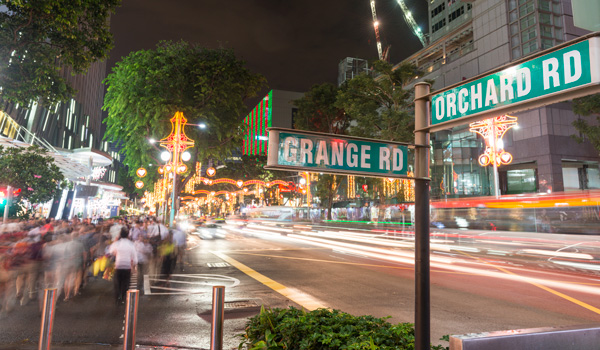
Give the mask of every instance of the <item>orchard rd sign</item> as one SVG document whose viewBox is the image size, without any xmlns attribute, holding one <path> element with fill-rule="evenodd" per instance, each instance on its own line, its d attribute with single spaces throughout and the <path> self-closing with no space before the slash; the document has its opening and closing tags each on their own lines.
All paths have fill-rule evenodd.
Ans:
<svg viewBox="0 0 600 350">
<path fill-rule="evenodd" d="M 543 55 L 500 71 L 433 95 L 431 99 L 431 125 L 434 125 L 496 109 L 505 106 L 522 104 L 542 97 L 561 93 L 600 83 L 600 37 L 593 37 L 588 39 Z"/>
<path fill-rule="evenodd" d="M 269 128 L 269 143 L 267 168 L 273 169 L 333 173 L 338 173 L 348 175 L 358 175 L 378 177 L 403 178 L 407 177 L 407 156 L 408 144 L 336 135 L 277 128 Z"/>
</svg>

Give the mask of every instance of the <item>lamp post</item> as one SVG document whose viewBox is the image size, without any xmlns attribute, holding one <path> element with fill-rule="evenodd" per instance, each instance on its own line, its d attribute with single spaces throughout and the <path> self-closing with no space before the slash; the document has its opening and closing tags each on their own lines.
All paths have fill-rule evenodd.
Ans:
<svg viewBox="0 0 600 350">
<path fill-rule="evenodd" d="M 503 115 L 481 121 L 475 122 L 470 124 L 470 131 L 480 134 L 484 138 L 486 146 L 485 153 L 479 156 L 479 162 L 481 166 L 493 165 L 494 194 L 495 198 L 499 198 L 500 194 L 498 175 L 498 166 L 511 163 L 513 159 L 512 155 L 504 150 L 504 144 L 502 138 L 506 131 L 517 125 L 517 117 L 507 115 Z"/>
<path fill-rule="evenodd" d="M 176 112 L 173 118 L 169 119 L 172 125 L 171 133 L 165 138 L 160 140 L 160 145 L 168 150 L 171 154 L 170 161 L 173 173 L 173 187 L 171 199 L 171 210 L 169 224 L 171 227 L 174 221 L 177 186 L 177 174 L 185 172 L 187 168 L 181 161 L 181 153 L 194 145 L 194 141 L 188 138 L 185 134 L 183 130 L 188 120 L 184 117 L 182 112 Z"/>
</svg>

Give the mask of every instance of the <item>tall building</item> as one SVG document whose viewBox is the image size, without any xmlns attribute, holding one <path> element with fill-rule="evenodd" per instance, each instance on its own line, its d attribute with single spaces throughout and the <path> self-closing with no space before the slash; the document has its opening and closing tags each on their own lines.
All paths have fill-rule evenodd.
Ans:
<svg viewBox="0 0 600 350">
<path fill-rule="evenodd" d="M 413 63 L 425 73 L 415 81 L 434 80 L 432 92 L 481 74 L 550 47 L 588 33 L 574 24 L 570 0 L 479 0 L 471 1 L 449 0 L 434 0 L 429 3 L 429 20 L 430 44 L 404 61 Z M 503 138 L 505 150 L 513 155 L 512 163 L 499 167 L 499 186 L 502 194 L 561 191 L 600 188 L 599 156 L 597 151 L 588 143 L 579 144 L 571 137 L 577 132 L 571 124 L 580 117 L 573 113 L 569 101 L 513 114 L 518 118 L 519 128 L 511 128 Z M 432 184 L 432 197 L 489 195 L 494 193 L 494 181 L 491 167 L 481 167 L 477 161 L 485 146 L 481 137 L 470 131 L 468 124 L 432 134 L 431 141 L 433 146 L 431 170 Z"/>
<path fill-rule="evenodd" d="M 369 70 L 368 60 L 356 58 L 348 57 L 341 60 L 338 66 L 338 86 L 340 86 L 345 82 L 350 80 L 356 76 L 360 74 L 368 74 Z"/>
<path fill-rule="evenodd" d="M 26 128 L 33 134 L 48 141 L 52 146 L 69 150 L 85 147 L 98 149 L 107 148 L 102 141 L 102 112 L 101 108 L 103 103 L 104 89 L 102 81 L 106 75 L 106 62 L 94 62 L 86 74 L 72 75 L 70 68 L 64 68 L 62 73 L 73 87 L 77 90 L 77 94 L 69 101 L 65 103 L 59 103 L 52 109 L 40 105 L 35 101 L 31 101 L 27 107 L 8 103 L 3 106 L 3 112 L 8 114 L 13 121 Z"/>
<path fill-rule="evenodd" d="M 271 90 L 250 112 L 246 117 L 243 122 L 247 129 L 244 139 L 243 155 L 266 155 L 268 147 L 268 133 L 267 128 L 271 127 L 292 128 L 294 116 L 297 111 L 294 101 L 303 97 L 303 93 L 294 92 L 279 90 Z"/>
<path fill-rule="evenodd" d="M 102 140 L 104 133 L 102 122 L 102 109 L 104 94 L 104 86 L 102 82 L 106 75 L 106 62 L 94 62 L 85 74 L 72 75 L 70 68 L 63 68 L 62 74 L 77 91 L 76 95 L 67 102 L 58 103 L 53 109 L 39 104 L 33 100 L 26 106 L 9 103 L 4 104 L 0 112 L 0 137 L 12 146 L 24 147 L 28 144 L 36 144 L 48 149 L 66 178 L 76 185 L 76 191 L 65 191 L 61 198 L 56 198 L 53 204 L 46 209 L 46 215 L 58 218 L 68 218 L 73 214 L 92 215 L 116 215 L 120 203 L 122 187 L 115 184 L 117 177 L 116 170 L 112 165 L 113 159 L 120 160 L 120 156 L 107 142 Z"/>
</svg>

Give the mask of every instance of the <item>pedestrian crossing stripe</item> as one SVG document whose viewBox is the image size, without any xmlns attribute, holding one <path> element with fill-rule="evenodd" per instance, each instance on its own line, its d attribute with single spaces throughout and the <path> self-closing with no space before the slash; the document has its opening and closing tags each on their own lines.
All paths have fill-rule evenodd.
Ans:
<svg viewBox="0 0 600 350">
<path fill-rule="evenodd" d="M 164 279 L 162 275 L 144 275 L 144 295 L 184 295 L 208 293 L 212 293 L 212 287 L 218 285 L 223 285 L 227 288 L 232 288 L 237 286 L 241 283 L 238 279 L 228 276 L 212 274 L 172 274 L 169 280 Z M 169 285 L 157 285 L 157 283 L 169 282 Z"/>
<path fill-rule="evenodd" d="M 232 266 L 229 263 L 225 262 L 218 262 L 214 263 L 207 263 L 207 266 L 210 267 L 225 267 Z"/>
</svg>

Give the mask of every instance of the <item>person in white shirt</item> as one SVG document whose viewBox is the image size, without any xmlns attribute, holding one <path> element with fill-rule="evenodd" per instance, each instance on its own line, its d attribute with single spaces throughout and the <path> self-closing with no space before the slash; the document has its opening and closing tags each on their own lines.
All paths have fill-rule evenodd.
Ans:
<svg viewBox="0 0 600 350">
<path fill-rule="evenodd" d="M 160 236 L 160 240 L 164 240 L 168 237 L 169 233 L 169 231 L 167 227 L 161 223 L 155 220 L 150 224 L 148 225 L 147 232 L 147 236 L 152 239 L 153 237 L 157 237 Z"/>
<path fill-rule="evenodd" d="M 135 242 L 137 242 L 139 238 L 146 238 L 147 233 L 144 229 L 141 221 L 137 221 L 133 227 L 131 228 L 130 235 L 130 239 Z"/>
<path fill-rule="evenodd" d="M 184 255 L 186 247 L 187 234 L 181 230 L 177 228 L 172 230 L 173 234 L 173 238 L 172 238 L 175 248 L 176 260 L 176 264 L 179 264 L 180 271 L 184 271 Z"/>
<path fill-rule="evenodd" d="M 118 240 L 122 229 L 124 227 L 122 219 L 118 219 L 118 221 L 115 221 L 111 227 L 110 226 L 109 232 L 111 236 L 111 239 L 113 242 Z"/>
<path fill-rule="evenodd" d="M 148 265 L 152 258 L 153 251 L 152 246 L 148 243 L 148 239 L 140 235 L 136 241 L 134 242 L 134 246 L 136 250 L 138 259 L 138 270 L 137 268 L 138 276 L 137 285 L 141 295 L 145 294 L 144 293 L 144 275 L 148 273 Z"/>
<path fill-rule="evenodd" d="M 113 243 L 109 248 L 109 253 L 115 257 L 115 272 L 113 278 L 115 282 L 115 294 L 117 303 L 124 302 L 130 282 L 131 274 L 131 270 L 136 268 L 138 261 L 137 253 L 133 242 L 127 238 L 129 233 L 126 227 L 122 227 L 120 233 L 120 239 Z"/>
</svg>

